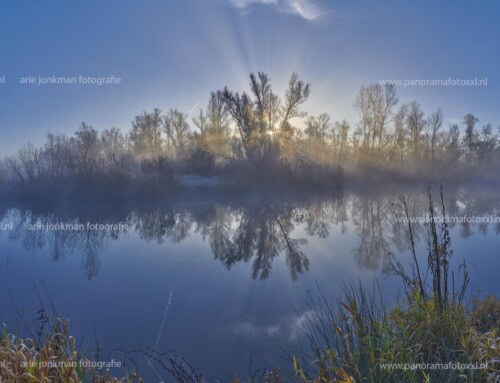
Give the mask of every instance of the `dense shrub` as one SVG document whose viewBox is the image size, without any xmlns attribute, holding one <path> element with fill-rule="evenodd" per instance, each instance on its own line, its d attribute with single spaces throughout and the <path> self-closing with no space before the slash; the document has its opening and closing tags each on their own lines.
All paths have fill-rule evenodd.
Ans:
<svg viewBox="0 0 500 383">
<path fill-rule="evenodd" d="M 215 155 L 206 150 L 201 148 L 197 148 L 191 155 L 188 161 L 187 167 L 191 173 L 201 175 L 211 175 L 215 167 Z"/>
<path fill-rule="evenodd" d="M 165 157 L 160 156 L 155 158 L 142 160 L 140 166 L 140 171 L 138 180 L 139 186 L 138 191 L 141 196 L 150 197 L 157 197 L 163 195 L 169 191 L 171 191 L 173 187 L 173 171 L 168 161 Z"/>
</svg>

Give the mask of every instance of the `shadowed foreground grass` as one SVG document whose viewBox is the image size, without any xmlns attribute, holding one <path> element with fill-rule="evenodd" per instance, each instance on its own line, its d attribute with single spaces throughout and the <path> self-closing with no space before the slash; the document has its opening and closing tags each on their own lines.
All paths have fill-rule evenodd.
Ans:
<svg viewBox="0 0 500 383">
<path fill-rule="evenodd" d="M 440 312 L 433 300 L 422 300 L 418 295 L 413 297 L 411 302 L 401 302 L 394 308 L 384 312 L 374 301 L 375 297 L 358 284 L 345 289 L 343 298 L 335 304 L 325 301 L 311 301 L 312 314 L 308 319 L 304 334 L 308 341 L 308 352 L 303 351 L 295 355 L 291 352 L 289 371 L 265 371 L 250 377 L 235 377 L 233 382 L 318 382 L 497 382 L 500 375 L 500 301 L 490 294 L 483 299 L 474 299 L 469 309 L 458 303 Z M 55 319 L 51 329 L 47 331 L 42 342 L 32 339 L 20 339 L 8 334 L 5 328 L 0 338 L 0 374 L 3 382 L 143 382 L 134 370 L 121 377 L 113 376 L 109 369 L 93 367 L 91 360 L 78 351 L 75 338 L 69 335 L 68 322 L 61 319 Z M 173 382 L 205 382 L 204 378 L 193 369 L 178 364 L 175 369 L 169 368 L 169 374 Z M 451 363 L 458 366 L 435 368 L 429 366 L 447 365 Z M 426 370 L 419 367 L 424 364 L 430 364 Z M 390 362 L 395 364 L 391 369 Z"/>
<path fill-rule="evenodd" d="M 0 338 L 0 382 L 24 382 L 37 383 L 68 382 L 76 383 L 85 382 L 101 383 L 108 382 L 141 382 L 136 373 L 132 372 L 121 378 L 113 377 L 108 369 L 103 368 L 78 351 L 75 338 L 69 334 L 68 321 L 56 317 L 52 322 L 51 328 L 39 334 L 38 339 L 20 339 L 8 333 L 5 327 Z"/>
<path fill-rule="evenodd" d="M 297 380 L 306 382 L 493 382 L 500 380 L 500 300 L 490 295 L 483 299 L 476 299 L 470 309 L 459 303 L 450 305 L 445 310 L 440 310 L 434 299 L 423 299 L 417 294 L 412 295 L 411 301 L 405 300 L 397 303 L 396 307 L 385 311 L 375 304 L 376 296 L 368 293 L 361 285 L 351 285 L 345 292 L 343 298 L 335 305 L 323 301 L 314 303 L 313 315 L 309 319 L 305 333 L 312 351 L 294 360 L 294 374 Z"/>
</svg>

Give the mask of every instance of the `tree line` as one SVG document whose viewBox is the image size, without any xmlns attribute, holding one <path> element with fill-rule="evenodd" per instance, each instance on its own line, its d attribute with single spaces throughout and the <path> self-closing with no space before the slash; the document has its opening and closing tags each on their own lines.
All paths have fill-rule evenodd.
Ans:
<svg viewBox="0 0 500 383">
<path fill-rule="evenodd" d="M 310 85 L 300 80 L 298 74 L 293 74 L 282 97 L 273 92 L 270 79 L 265 73 L 250 74 L 250 92 L 239 93 L 226 88 L 211 92 L 207 106 L 192 119 L 185 113 L 175 108 L 163 112 L 157 108 L 134 117 L 127 133 L 113 127 L 100 131 L 83 122 L 73 135 L 49 133 L 44 145 L 38 147 L 28 144 L 14 155 L 4 159 L 0 168 L 0 179 L 14 181 L 19 185 L 58 184 L 64 179 L 120 184 L 139 182 L 147 193 L 173 183 L 174 174 L 227 175 L 257 174 L 259 179 L 266 176 L 272 179 L 278 176 L 293 178 L 296 182 L 318 171 L 319 178 L 339 178 L 340 170 L 366 164 L 418 168 L 442 168 L 460 165 L 471 167 L 485 163 L 494 163 L 500 159 L 499 134 L 494 132 L 491 124 L 479 125 L 479 119 L 470 113 L 463 117 L 462 127 L 454 123 L 445 128 L 443 112 L 439 108 L 427 116 L 418 102 L 400 104 L 393 85 L 376 85 L 362 86 L 357 93 L 354 105 L 359 118 L 353 127 L 346 119 L 333 122 L 329 114 L 309 115 L 302 109 L 310 94 Z"/>
</svg>

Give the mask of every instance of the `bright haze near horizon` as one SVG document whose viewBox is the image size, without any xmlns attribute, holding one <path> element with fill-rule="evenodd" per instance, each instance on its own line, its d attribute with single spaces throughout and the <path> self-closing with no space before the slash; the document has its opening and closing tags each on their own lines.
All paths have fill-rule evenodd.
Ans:
<svg viewBox="0 0 500 383">
<path fill-rule="evenodd" d="M 36 145 L 42 144 L 48 131 L 70 134 L 84 121 L 99 130 L 115 126 L 127 131 L 134 116 L 157 106 L 164 111 L 176 107 L 192 116 L 205 107 L 210 92 L 226 86 L 237 91 L 247 91 L 249 72 L 264 71 L 270 76 L 275 90 L 281 96 L 292 71 L 311 84 L 311 96 L 303 108 L 311 114 L 329 113 L 334 121 L 345 119 L 354 124 L 358 120 L 353 105 L 356 92 L 360 86 L 390 79 L 487 79 L 487 86 L 417 87 L 396 87 L 400 103 L 418 100 L 428 115 L 441 106 L 446 124 L 459 122 L 469 111 L 479 117 L 481 125 L 490 121 L 495 128 L 500 124 L 499 97 L 500 39 L 499 2 L 406 1 L 396 2 L 286 0 L 261 0 L 105 1 L 70 2 L 58 0 L 50 1 L 3 2 L 0 6 L 0 77 L 6 81 L 0 85 L 0 155 L 11 154 L 29 141 Z M 24 77 L 77 77 L 81 75 L 97 77 L 116 76 L 122 79 L 120 85 L 22 85 L 19 80 Z"/>
</svg>

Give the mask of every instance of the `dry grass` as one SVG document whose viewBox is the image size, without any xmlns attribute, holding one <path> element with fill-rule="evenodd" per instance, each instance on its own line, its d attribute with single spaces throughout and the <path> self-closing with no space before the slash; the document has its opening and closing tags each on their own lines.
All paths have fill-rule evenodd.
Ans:
<svg viewBox="0 0 500 383">
<path fill-rule="evenodd" d="M 109 370 L 100 370 L 92 366 L 91 360 L 78 352 L 76 341 L 74 337 L 69 335 L 68 322 L 63 319 L 56 317 L 52 322 L 51 328 L 39 339 L 21 339 L 9 334 L 5 327 L 0 339 L 0 378 L 1 383 L 10 382 L 51 383 L 56 382 L 81 383 L 79 382 L 100 383 L 108 382 L 121 383 L 143 382 L 133 371 L 122 378 L 113 377 Z"/>
</svg>

